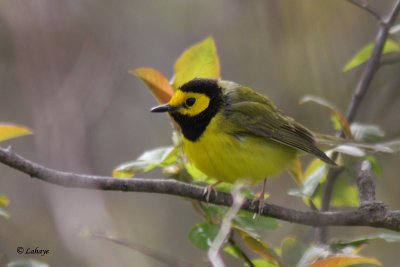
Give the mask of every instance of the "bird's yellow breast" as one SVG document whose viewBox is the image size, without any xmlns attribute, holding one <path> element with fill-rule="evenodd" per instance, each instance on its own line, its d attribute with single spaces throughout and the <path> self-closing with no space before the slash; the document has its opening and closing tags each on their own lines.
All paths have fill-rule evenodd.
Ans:
<svg viewBox="0 0 400 267">
<path fill-rule="evenodd" d="M 194 164 L 197 168 L 207 175 L 221 181 L 233 183 L 237 180 L 242 180 L 254 184 L 270 176 L 276 175 L 292 165 L 297 156 L 297 150 L 279 143 L 255 136 L 245 135 L 237 135 L 233 134 L 230 127 L 226 122 L 222 114 L 217 114 L 211 121 L 204 132 L 199 139 L 193 142 L 183 137 L 183 148 L 190 162 Z"/>
</svg>

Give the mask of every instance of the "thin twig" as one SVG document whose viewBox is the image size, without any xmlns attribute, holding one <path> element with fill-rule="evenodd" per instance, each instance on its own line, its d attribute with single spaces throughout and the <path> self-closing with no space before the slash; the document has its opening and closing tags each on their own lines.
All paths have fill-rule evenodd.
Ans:
<svg viewBox="0 0 400 267">
<path fill-rule="evenodd" d="M 255 267 L 255 265 L 254 265 L 249 257 L 240 247 L 239 244 L 237 244 L 234 238 L 234 233 L 235 232 L 231 231 L 228 241 L 229 243 L 235 250 L 245 262 L 249 267 Z"/>
<path fill-rule="evenodd" d="M 65 187 L 99 190 L 131 192 L 142 192 L 174 195 L 189 198 L 206 202 L 204 194 L 204 187 L 170 179 L 148 179 L 144 178 L 126 179 L 118 179 L 111 177 L 78 174 L 54 170 L 43 166 L 28 160 L 8 149 L 0 148 L 0 162 L 17 170 L 45 182 Z M 312 226 L 367 226 L 388 229 L 400 232 L 400 210 L 390 210 L 378 203 L 374 203 L 374 205 L 369 205 L 368 209 L 362 208 L 346 211 L 325 212 L 307 211 L 298 210 L 272 204 L 266 203 L 263 208 L 262 215 L 294 223 Z M 209 203 L 219 205 L 228 206 L 232 206 L 232 197 L 229 193 L 219 192 L 216 197 L 214 194 L 210 197 Z M 246 199 L 241 209 L 256 213 L 260 210 L 250 199 Z"/>
<path fill-rule="evenodd" d="M 366 3 L 364 1 L 358 0 L 347 0 L 347 1 L 356 6 L 364 10 L 371 15 L 380 23 L 382 23 L 382 19 L 378 13 L 371 7 Z"/>
</svg>

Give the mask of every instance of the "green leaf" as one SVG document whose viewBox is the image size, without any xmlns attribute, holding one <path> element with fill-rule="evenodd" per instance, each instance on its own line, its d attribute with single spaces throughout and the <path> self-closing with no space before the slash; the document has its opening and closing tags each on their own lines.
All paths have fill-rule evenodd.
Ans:
<svg viewBox="0 0 400 267">
<path fill-rule="evenodd" d="M 375 142 L 382 139 L 383 136 L 384 138 L 385 133 L 380 127 L 376 125 L 364 124 L 356 123 L 352 123 L 350 127 L 353 134 L 354 138 L 356 141 L 369 142 Z"/>
<path fill-rule="evenodd" d="M 336 182 L 334 186 L 331 204 L 334 207 L 358 207 L 359 205 L 359 195 L 357 187 L 355 184 L 349 184 L 345 177 L 339 177 Z"/>
<path fill-rule="evenodd" d="M 233 184 L 223 182 L 223 183 L 218 184 L 216 187 L 217 190 L 221 192 L 229 193 L 231 192 L 233 188 Z M 245 197 L 250 199 L 254 198 L 254 194 L 251 190 L 247 188 L 243 188 L 241 192 Z M 266 194 L 265 197 L 265 199 L 269 197 L 270 196 Z"/>
<path fill-rule="evenodd" d="M 269 217 L 262 216 L 258 216 L 255 218 L 254 213 L 246 211 L 241 211 L 235 216 L 234 221 L 237 225 L 244 229 L 261 229 L 274 230 L 278 228 L 279 224 L 277 220 L 273 218 Z"/>
<path fill-rule="evenodd" d="M 309 165 L 306 170 L 304 174 L 304 180 L 305 180 L 302 186 L 298 189 L 293 189 L 288 192 L 288 194 L 294 196 L 310 198 L 315 192 L 315 191 L 320 183 L 326 179 L 326 177 L 328 169 L 325 163 L 318 159 L 314 159 Z"/>
<path fill-rule="evenodd" d="M 369 161 L 371 165 L 371 168 L 375 175 L 377 176 L 381 176 L 382 172 L 382 170 L 377 158 L 375 156 L 370 155 L 365 157 L 365 159 Z"/>
<path fill-rule="evenodd" d="M 207 251 L 209 248 L 212 242 L 218 233 L 219 231 L 220 226 L 216 224 L 200 223 L 194 226 L 190 231 L 188 236 L 190 241 L 197 247 L 203 250 Z"/>
<path fill-rule="evenodd" d="M 353 183 L 349 183 L 348 179 L 344 176 L 340 176 L 335 183 L 332 194 L 331 202 L 331 206 L 336 208 L 343 207 L 359 207 L 359 196 L 357 186 Z M 313 203 L 317 208 L 321 207 L 322 198 L 323 194 L 323 187 L 319 186 L 312 198 Z"/>
<path fill-rule="evenodd" d="M 158 148 L 144 152 L 138 159 L 132 162 L 128 162 L 120 165 L 115 168 L 112 173 L 113 177 L 122 178 L 132 177 L 138 173 L 147 172 L 151 170 L 156 167 L 164 167 L 168 165 L 173 164 L 177 159 L 179 149 L 177 147 L 170 146 L 166 147 Z"/>
<path fill-rule="evenodd" d="M 342 127 L 339 120 L 337 116 L 332 116 L 330 117 L 334 130 L 339 131 L 343 128 Z"/>
<path fill-rule="evenodd" d="M 206 205 L 202 204 L 198 207 L 200 207 L 206 216 L 208 220 L 208 221 L 216 223 L 222 221 L 222 219 L 228 208 L 227 207 L 219 206 L 212 204 L 208 204 Z"/>
<path fill-rule="evenodd" d="M 277 264 L 281 262 L 279 255 L 275 252 L 271 246 L 262 240 L 256 235 L 242 228 L 235 226 L 233 226 L 234 231 L 238 232 L 240 235 L 242 239 L 244 244 L 255 253 L 257 254 L 266 260 L 271 262 L 275 264 Z"/>
<path fill-rule="evenodd" d="M 257 259 L 255 259 L 251 261 L 255 267 L 279 267 L 279 265 L 275 264 L 272 263 L 261 258 Z M 245 266 L 247 267 L 249 266 L 246 262 Z"/>
<path fill-rule="evenodd" d="M 151 68 L 145 67 L 137 68 L 130 71 L 130 73 L 136 76 L 142 80 L 146 84 L 153 94 L 157 100 L 161 103 L 165 103 L 169 101 L 173 94 L 173 90 L 167 78 L 163 74 L 156 70 Z"/>
<path fill-rule="evenodd" d="M 342 250 L 345 248 L 349 247 L 358 248 L 372 241 L 380 240 L 385 241 L 390 243 L 395 242 L 400 242 L 400 236 L 399 234 L 395 234 L 379 233 L 381 234 L 373 235 L 369 235 L 361 237 L 356 239 L 348 240 L 338 240 L 331 242 L 331 248 L 335 250 Z"/>
<path fill-rule="evenodd" d="M 231 245 L 227 245 L 223 248 L 224 252 L 225 252 L 235 258 L 239 259 L 243 259 L 243 258 L 239 251 L 238 250 L 238 249 Z"/>
<path fill-rule="evenodd" d="M 49 267 L 49 265 L 45 263 L 30 259 L 31 260 L 16 260 L 8 263 L 7 266 L 8 267 Z"/>
<path fill-rule="evenodd" d="M 345 72 L 350 70 L 366 62 L 370 57 L 374 48 L 374 43 L 370 43 L 365 46 L 344 66 L 343 71 Z M 400 51 L 400 45 L 395 40 L 391 39 L 387 39 L 384 46 L 382 53 L 382 54 L 386 54 Z"/>
<path fill-rule="evenodd" d="M 306 246 L 299 242 L 294 238 L 288 237 L 283 240 L 281 247 L 282 256 L 281 256 L 284 263 L 288 266 L 296 266 L 299 261 L 306 250 Z"/>
<path fill-rule="evenodd" d="M 12 124 L 7 124 L 0 124 L 0 142 L 15 138 L 22 136 L 29 135 L 33 134 L 31 130 L 28 128 L 23 126 Z"/>
<path fill-rule="evenodd" d="M 183 52 L 176 62 L 174 68 L 175 75 L 173 83 L 173 87 L 176 89 L 185 83 L 195 78 L 220 78 L 220 68 L 219 59 L 215 43 L 213 37 L 209 37 L 204 40 L 194 45 Z"/>
<path fill-rule="evenodd" d="M 331 119 L 334 127 L 337 131 L 338 125 L 339 123 L 340 127 L 348 138 L 352 139 L 352 132 L 351 132 L 349 123 L 345 115 L 336 107 L 331 103 L 325 99 L 320 97 L 310 95 L 306 95 L 300 100 L 300 104 L 306 103 L 310 102 L 318 104 L 330 110 L 334 118 Z"/>
</svg>

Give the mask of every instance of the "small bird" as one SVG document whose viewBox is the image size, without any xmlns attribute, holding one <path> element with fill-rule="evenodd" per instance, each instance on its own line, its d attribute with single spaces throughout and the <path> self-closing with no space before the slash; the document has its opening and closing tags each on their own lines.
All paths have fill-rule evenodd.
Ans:
<svg viewBox="0 0 400 267">
<path fill-rule="evenodd" d="M 337 165 L 326 154 L 317 147 L 312 132 L 291 118 L 282 114 L 268 97 L 261 95 L 251 88 L 229 81 L 212 79 L 196 78 L 182 85 L 174 94 L 168 103 L 157 106 L 151 109 L 152 112 L 168 112 L 180 127 L 183 138 L 183 149 L 189 161 L 205 174 L 216 179 L 217 181 L 233 183 L 239 180 L 248 184 L 255 184 L 264 180 L 264 187 L 259 199 L 259 208 L 263 206 L 266 178 L 276 175 L 285 170 L 290 170 L 299 155 L 307 153 L 311 154 L 331 165 Z"/>
</svg>

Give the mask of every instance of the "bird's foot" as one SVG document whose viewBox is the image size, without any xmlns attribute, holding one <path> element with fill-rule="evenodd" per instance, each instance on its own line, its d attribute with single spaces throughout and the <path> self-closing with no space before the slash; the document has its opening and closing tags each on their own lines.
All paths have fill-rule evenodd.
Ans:
<svg viewBox="0 0 400 267">
<path fill-rule="evenodd" d="M 207 185 L 204 189 L 203 191 L 203 195 L 206 199 L 206 202 L 209 202 L 211 194 L 214 193 L 215 197 L 217 197 L 218 193 L 215 187 L 220 183 L 222 182 L 215 182 L 217 183 Z"/>
<path fill-rule="evenodd" d="M 257 214 L 260 215 L 262 214 L 265 202 L 265 196 L 264 192 L 263 192 L 259 194 L 259 196 L 254 199 L 253 198 L 252 205 L 252 206 L 257 205 Z"/>
</svg>

